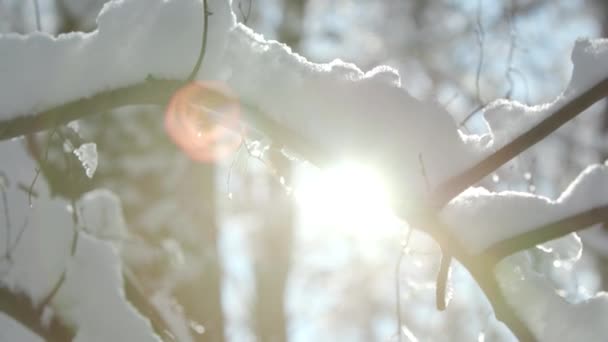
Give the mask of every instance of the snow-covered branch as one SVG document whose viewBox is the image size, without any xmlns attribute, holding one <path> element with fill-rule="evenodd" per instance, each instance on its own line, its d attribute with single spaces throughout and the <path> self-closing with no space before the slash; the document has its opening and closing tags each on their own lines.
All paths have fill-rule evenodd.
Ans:
<svg viewBox="0 0 608 342">
<path fill-rule="evenodd" d="M 596 84 L 567 101 L 561 100 L 562 105 L 555 103 L 543 110 L 551 112 L 546 117 L 523 133 L 501 147 L 466 171 L 452 178 L 438 187 L 433 197 L 433 205 L 439 208 L 457 195 L 497 169 L 533 145 L 542 140 L 594 104 L 608 95 L 608 77 Z M 511 118 L 510 126 L 521 127 Z M 553 107 L 558 109 L 552 111 Z"/>
<path fill-rule="evenodd" d="M 0 141 L 48 129 L 96 114 L 103 113 L 116 108 L 131 105 L 143 105 L 150 104 L 165 105 L 175 90 L 185 83 L 177 80 L 171 81 L 150 79 L 135 85 L 100 92 L 86 98 L 79 98 L 73 101 L 30 115 L 23 115 L 8 119 L 0 120 Z"/>
<path fill-rule="evenodd" d="M 605 41 L 579 41 L 572 56 L 575 66 L 570 86 L 559 99 L 548 105 L 531 108 L 511 102 L 499 101 L 488 109 L 486 116 L 492 132 L 483 136 L 464 135 L 446 111 L 436 104 L 417 100 L 403 89 L 397 71 L 380 66 L 365 73 L 354 65 L 337 60 L 327 64 L 311 63 L 281 43 L 269 41 L 242 25 L 237 25 L 226 0 L 208 1 L 212 16 L 203 15 L 210 40 L 205 50 L 205 61 L 195 80 L 221 80 L 237 94 L 244 110 L 242 120 L 268 135 L 277 147 L 285 146 L 304 158 L 320 164 L 332 159 L 353 158 L 378 167 L 395 191 L 395 207 L 403 219 L 429 233 L 441 246 L 446 256 L 453 255 L 470 271 L 495 307 L 497 317 L 505 321 L 522 340 L 529 340 L 532 335 L 508 307 L 496 283 L 493 272 L 496 259 L 521 249 L 565 234 L 605 216 L 606 202 L 582 200 L 576 193 L 599 179 L 584 174 L 560 200 L 553 202 L 536 196 L 511 193 L 491 193 L 477 188 L 465 190 L 502 165 L 554 131 L 608 94 L 608 66 Z M 55 38 L 40 34 L 26 36 L 0 35 L 0 104 L 0 140 L 35 132 L 93 114 L 128 105 L 145 104 L 165 105 L 178 88 L 182 87 L 197 59 L 201 32 L 201 2 L 196 0 L 132 0 L 109 2 L 98 17 L 98 29 L 91 34 L 75 33 Z M 101 255 L 100 260 L 117 258 L 105 244 L 87 241 Z M 121 279 L 117 269 L 109 269 L 115 283 Z M 481 253 L 493 253 L 495 260 L 479 259 Z M 602 72 L 591 72 L 581 64 L 595 65 Z M 590 169 L 589 174 L 604 174 L 605 167 Z M 514 212 L 525 222 L 513 222 Z M 121 301 L 121 294 L 114 293 L 114 299 Z M 79 317 L 67 317 L 76 323 Z"/>
<path fill-rule="evenodd" d="M 505 192 L 493 193 L 481 188 L 470 188 L 452 200 L 441 213 L 442 220 L 455 235 L 459 236 L 469 251 L 475 254 L 486 252 L 501 258 L 513 253 L 585 228 L 591 225 L 602 221 L 607 214 L 604 209 L 608 204 L 608 199 L 605 195 L 608 191 L 608 165 L 592 165 L 585 169 L 570 185 L 556 201 L 532 194 L 509 191 Z"/>
</svg>

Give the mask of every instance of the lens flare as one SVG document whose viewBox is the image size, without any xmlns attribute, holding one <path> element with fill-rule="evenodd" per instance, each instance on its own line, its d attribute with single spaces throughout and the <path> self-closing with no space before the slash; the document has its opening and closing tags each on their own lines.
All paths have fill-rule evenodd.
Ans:
<svg viewBox="0 0 608 342">
<path fill-rule="evenodd" d="M 196 161 L 208 163 L 216 162 L 225 158 L 230 155 L 240 146 L 244 132 L 239 124 L 240 106 L 238 100 L 228 87 L 218 82 L 209 81 L 207 82 L 193 82 L 179 89 L 173 96 L 166 110 L 165 121 L 165 128 L 168 134 L 177 146 L 181 148 L 189 157 Z"/>
</svg>

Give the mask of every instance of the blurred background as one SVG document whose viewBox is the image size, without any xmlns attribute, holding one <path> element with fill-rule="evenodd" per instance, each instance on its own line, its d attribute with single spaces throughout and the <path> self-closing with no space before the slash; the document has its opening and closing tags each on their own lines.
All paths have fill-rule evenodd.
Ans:
<svg viewBox="0 0 608 342">
<path fill-rule="evenodd" d="M 25 138 L 25 152 L 37 160 L 53 193 L 71 200 L 92 189 L 104 186 L 119 195 L 130 233 L 122 248 L 124 263 L 138 281 L 139 290 L 153 303 L 180 341 L 398 341 L 397 320 L 402 320 L 402 341 L 483 341 L 491 309 L 479 289 L 460 266 L 450 275 L 454 296 L 446 312 L 435 310 L 435 279 L 439 258 L 438 248 L 423 234 L 408 234 L 409 227 L 391 216 L 385 206 L 391 190 L 382 188 L 382 178 L 358 164 L 340 163 L 325 171 L 269 153 L 263 161 L 240 149 L 233 156 L 216 165 L 192 162 L 166 135 L 163 125 L 164 108 L 130 107 L 83 119 L 60 134 L 43 133 Z M 336 58 L 355 63 L 364 71 L 383 63 L 399 70 L 404 88 L 418 98 L 434 100 L 444 106 L 465 132 L 481 133 L 485 128 L 479 111 L 493 99 L 508 98 L 532 105 L 553 100 L 566 87 L 571 71 L 570 54 L 576 38 L 608 36 L 608 2 L 601 0 L 434 0 L 386 0 L 382 1 L 330 0 L 232 0 L 237 19 L 268 38 L 277 39 L 313 62 L 327 62 Z M 555 198 L 586 165 L 608 159 L 608 107 L 603 101 L 481 182 L 488 189 L 528 191 Z M 0 31 L 26 34 L 37 30 L 56 35 L 73 31 L 93 31 L 102 0 L 0 0 Z M 556 291 L 568 291 L 578 301 L 608 288 L 608 242 L 608 230 L 599 225 L 581 234 L 585 248 L 580 259 L 563 275 L 553 277 L 552 270 L 538 270 L 554 280 Z M 66 153 L 65 143 L 96 142 L 100 163 L 93 179 L 71 169 L 80 163 L 72 153 Z M 48 158 L 42 158 L 46 145 L 50 147 Z"/>
</svg>

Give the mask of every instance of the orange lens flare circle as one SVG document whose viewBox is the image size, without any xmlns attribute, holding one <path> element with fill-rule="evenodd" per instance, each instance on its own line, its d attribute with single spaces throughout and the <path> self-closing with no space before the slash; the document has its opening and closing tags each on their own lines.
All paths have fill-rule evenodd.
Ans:
<svg viewBox="0 0 608 342">
<path fill-rule="evenodd" d="M 240 146 L 244 132 L 239 123 L 240 107 L 238 99 L 227 86 L 218 82 L 209 81 L 205 82 L 193 82 L 179 89 L 172 97 L 166 110 L 165 121 L 165 128 L 168 134 L 177 146 L 181 148 L 189 157 L 196 161 L 208 163 L 216 162 L 230 156 Z"/>
</svg>

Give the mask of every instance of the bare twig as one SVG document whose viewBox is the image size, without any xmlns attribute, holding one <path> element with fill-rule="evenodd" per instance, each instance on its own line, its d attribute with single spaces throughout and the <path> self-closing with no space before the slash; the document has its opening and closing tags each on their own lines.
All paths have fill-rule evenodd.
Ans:
<svg viewBox="0 0 608 342">
<path fill-rule="evenodd" d="M 248 3 L 249 3 L 247 9 L 246 13 L 243 11 L 242 6 L 242 1 L 239 1 L 238 6 L 238 8 L 242 18 L 242 23 L 246 25 L 250 17 L 253 1 L 254 0 L 249 0 Z"/>
<path fill-rule="evenodd" d="M 3 206 L 5 218 L 6 232 L 6 237 L 5 235 L 6 242 L 5 249 L 6 247 L 5 254 L 5 255 L 9 256 L 11 236 L 11 228 L 12 230 L 10 217 L 9 215 L 8 200 L 5 189 L 3 185 L 0 185 L 0 189 L 2 197 Z M 0 177 L 6 178 L 4 175 L 4 173 L 0 171 Z"/>
<path fill-rule="evenodd" d="M 421 173 L 425 181 L 426 189 L 428 191 L 432 190 L 431 189 L 431 187 L 426 170 L 426 168 L 424 162 L 422 153 L 419 153 L 418 156 L 420 166 L 421 170 Z"/>
<path fill-rule="evenodd" d="M 483 103 L 483 100 L 481 98 L 480 79 L 484 60 L 484 38 L 485 34 L 484 29 L 482 23 L 482 16 L 483 6 L 482 8 L 483 0 L 478 0 L 477 8 L 476 21 L 476 27 L 477 41 L 479 48 L 479 58 L 477 67 L 476 72 L 476 99 L 479 103 Z"/>
<path fill-rule="evenodd" d="M 204 19 L 203 27 L 201 47 L 198 58 L 194 67 L 192 71 L 187 80 L 192 82 L 196 77 L 202 64 L 205 55 L 206 49 L 208 30 L 208 25 L 209 17 L 212 13 L 208 11 L 207 0 L 203 0 L 203 21 Z"/>
<path fill-rule="evenodd" d="M 65 281 L 67 273 L 67 264 L 63 270 L 59 279 L 56 283 L 53 288 L 41 302 L 39 305 L 39 309 L 41 313 L 44 308 L 50 303 L 57 293 Z M 70 247 L 70 256 L 72 259 L 75 255 L 79 236 L 78 221 L 78 216 L 76 212 L 75 200 L 72 198 L 72 210 L 73 232 L 72 239 Z"/>
<path fill-rule="evenodd" d="M 38 0 L 33 0 L 34 7 L 35 13 L 36 27 L 37 31 L 42 31 L 41 28 L 41 21 L 39 4 Z"/>
<path fill-rule="evenodd" d="M 47 140 L 47 143 L 45 147 L 45 152 L 43 157 L 41 160 L 38 155 L 33 156 L 37 161 L 38 165 L 35 170 L 35 175 L 30 185 L 27 190 L 28 196 L 28 202 L 30 209 L 33 205 L 32 200 L 32 195 L 34 192 L 33 188 L 34 188 L 36 182 L 39 177 L 43 167 L 43 165 L 47 162 L 52 138 L 55 134 L 57 130 L 56 126 L 52 131 Z M 33 135 L 27 138 L 33 139 Z"/>
<path fill-rule="evenodd" d="M 513 62 L 515 50 L 516 42 L 515 14 L 515 5 L 514 0 L 510 0 L 510 6 L 509 13 L 507 19 L 509 26 L 509 33 L 510 37 L 509 46 L 509 50 L 507 60 L 507 66 L 505 76 L 508 82 L 508 89 L 505 95 L 505 98 L 510 99 L 512 95 L 514 87 L 514 81 L 511 75 L 513 68 Z"/>
<path fill-rule="evenodd" d="M 490 103 L 484 103 L 486 104 L 481 104 L 476 107 L 465 116 L 465 118 L 463 118 L 459 124 L 459 127 L 463 127 L 474 115 L 480 111 L 484 110 L 489 104 Z"/>
<path fill-rule="evenodd" d="M 130 268 L 123 264 L 123 270 L 122 274 L 124 279 L 124 288 L 127 299 L 137 308 L 140 313 L 150 320 L 152 327 L 157 335 L 161 337 L 165 341 L 175 341 L 174 335 L 171 330 L 170 326 L 163 317 L 158 310 L 150 300 L 149 296 L 145 292 L 139 281 Z"/>
<path fill-rule="evenodd" d="M 600 206 L 556 221 L 530 230 L 524 233 L 509 239 L 502 240 L 487 248 L 482 254 L 492 263 L 496 263 L 508 256 L 520 251 L 531 248 L 541 243 L 559 238 L 573 232 L 583 230 L 595 224 L 605 222 L 608 218 L 608 206 Z"/>
</svg>

